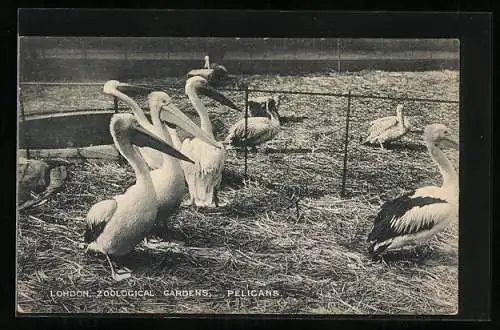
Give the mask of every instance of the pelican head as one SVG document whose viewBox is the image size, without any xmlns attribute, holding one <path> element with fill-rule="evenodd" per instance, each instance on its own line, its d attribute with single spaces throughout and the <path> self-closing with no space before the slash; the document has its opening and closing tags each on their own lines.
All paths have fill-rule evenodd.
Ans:
<svg viewBox="0 0 500 330">
<path fill-rule="evenodd" d="M 156 109 L 160 110 L 164 107 L 168 107 L 172 102 L 172 100 L 170 96 L 166 93 L 161 91 L 154 91 L 149 94 L 147 98 L 150 111 L 154 111 Z"/>
<path fill-rule="evenodd" d="M 217 148 L 220 148 L 220 144 L 212 137 L 197 126 L 190 118 L 183 114 L 173 102 L 169 95 L 167 93 L 160 91 L 153 91 L 148 96 L 148 102 L 152 117 L 153 116 L 158 116 L 161 120 L 174 127 L 178 126 L 207 143 Z"/>
<path fill-rule="evenodd" d="M 109 80 L 104 84 L 103 88 L 103 92 L 110 95 L 117 96 L 118 92 L 125 93 L 130 96 L 131 95 L 142 94 L 148 91 L 148 88 L 146 87 L 139 86 L 133 85 L 126 83 L 121 82 L 117 80 Z"/>
<path fill-rule="evenodd" d="M 123 143 L 140 147 L 151 147 L 159 151 L 179 159 L 193 163 L 195 163 L 192 160 L 171 146 L 167 144 L 159 137 L 155 134 L 143 128 L 132 114 L 124 113 L 114 114 L 111 119 L 110 124 L 110 130 L 114 140 Z"/>
<path fill-rule="evenodd" d="M 450 131 L 445 125 L 441 124 L 429 124 L 424 129 L 424 140 L 427 142 L 437 146 L 442 142 L 445 141 L 452 144 L 453 146 L 458 147 L 459 143 L 457 138 L 451 135 Z"/>
<path fill-rule="evenodd" d="M 185 93 L 189 95 L 190 92 L 195 91 L 199 93 L 209 97 L 218 102 L 231 108 L 235 110 L 242 111 L 235 103 L 230 100 L 223 94 L 218 91 L 212 86 L 209 84 L 208 80 L 200 76 L 193 76 L 188 79 L 186 83 L 185 89 Z"/>
<path fill-rule="evenodd" d="M 119 82 L 118 80 L 110 80 L 106 82 L 103 87 L 103 92 L 106 94 L 114 95 L 119 88 L 120 87 L 125 86 L 129 86 L 129 84 Z"/>
</svg>

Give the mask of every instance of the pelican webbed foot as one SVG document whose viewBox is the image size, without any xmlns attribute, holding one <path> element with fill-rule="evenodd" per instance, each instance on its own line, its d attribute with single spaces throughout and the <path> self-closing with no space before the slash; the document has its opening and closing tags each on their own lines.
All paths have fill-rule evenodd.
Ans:
<svg viewBox="0 0 500 330">
<path fill-rule="evenodd" d="M 125 267 L 121 268 L 116 271 L 108 254 L 105 252 L 100 248 L 95 245 L 95 242 L 91 242 L 87 247 L 85 251 L 85 253 L 91 252 L 103 254 L 105 256 L 108 263 L 110 267 L 111 273 L 112 278 L 116 281 L 121 281 L 130 277 L 131 277 L 131 270 Z"/>
</svg>

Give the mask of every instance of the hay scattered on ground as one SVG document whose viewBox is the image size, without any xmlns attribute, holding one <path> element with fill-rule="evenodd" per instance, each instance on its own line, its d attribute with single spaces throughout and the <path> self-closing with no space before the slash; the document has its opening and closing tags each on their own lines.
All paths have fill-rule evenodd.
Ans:
<svg viewBox="0 0 500 330">
<path fill-rule="evenodd" d="M 342 158 L 342 145 L 344 100 L 290 95 L 279 114 L 309 117 L 302 122 L 288 122 L 278 137 L 249 156 L 249 179 L 243 180 L 243 155 L 232 150 L 228 154 L 221 198 L 228 206 L 209 212 L 184 206 L 156 235 L 168 243 L 149 248 L 141 244 L 127 257 L 115 260 L 133 271 L 132 277 L 116 284 L 110 277 L 108 265 L 104 259 L 84 254 L 83 235 L 86 212 L 95 202 L 122 192 L 135 181 L 128 164 L 90 161 L 72 164 L 66 188 L 40 207 L 20 215 L 18 235 L 18 305 L 24 312 L 162 312 L 193 313 L 257 313 L 452 314 L 457 312 L 457 261 L 458 231 L 456 223 L 436 238 L 418 255 L 410 250 L 403 258 L 397 256 L 382 262 L 374 262 L 367 257 L 365 240 L 373 218 L 384 201 L 412 188 L 427 184 L 439 184 L 439 174 L 423 148 L 420 136 L 411 134 L 385 152 L 358 144 L 365 122 L 382 114 L 391 114 L 395 104 L 388 102 L 353 102 L 353 109 L 367 115 L 353 118 L 349 148 L 350 152 L 346 197 L 340 197 Z M 409 73 L 365 72 L 327 77 L 307 77 L 253 76 L 253 85 L 301 90 L 310 88 L 345 91 L 348 82 L 352 89 L 373 93 L 427 93 L 426 98 L 444 94 L 450 98 L 458 88 L 458 73 L 442 72 Z M 51 297 L 58 290 L 103 290 L 110 289 L 152 290 L 156 297 Z M 458 133 L 458 117 L 453 106 L 425 111 L 422 122 L 442 121 Z M 280 297 L 227 297 L 226 289 L 278 289 Z M 172 289 L 209 289 L 213 297 L 179 297 L 163 296 L 162 291 Z M 238 113 L 230 116 L 221 115 L 224 121 L 235 122 Z M 458 152 L 446 150 L 457 166 Z M 418 115 L 419 105 L 414 105 L 412 115 Z"/>
</svg>

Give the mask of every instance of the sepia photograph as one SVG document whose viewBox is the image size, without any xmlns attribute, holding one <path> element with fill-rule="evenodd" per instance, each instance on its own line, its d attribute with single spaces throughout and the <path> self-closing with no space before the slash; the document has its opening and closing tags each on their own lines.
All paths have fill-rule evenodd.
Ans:
<svg viewBox="0 0 500 330">
<path fill-rule="evenodd" d="M 16 274 L 16 313 L 28 313 L 309 314 L 347 315 L 457 315 L 459 308 L 459 231 L 460 39 L 448 38 L 385 38 L 172 37 L 18 36 L 18 116 Z"/>
</svg>

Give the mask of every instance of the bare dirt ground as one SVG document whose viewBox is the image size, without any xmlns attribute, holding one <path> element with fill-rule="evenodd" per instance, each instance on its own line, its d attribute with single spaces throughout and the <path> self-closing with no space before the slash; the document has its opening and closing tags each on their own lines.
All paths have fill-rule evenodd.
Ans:
<svg viewBox="0 0 500 330">
<path fill-rule="evenodd" d="M 18 228 L 18 310 L 26 312 L 284 313 L 382 314 L 455 314 L 458 307 L 458 222 L 429 243 L 423 256 L 412 252 L 381 262 L 368 259 L 365 241 L 375 215 L 383 202 L 413 188 L 431 184 L 441 184 L 439 172 L 428 156 L 419 134 L 410 133 L 383 153 L 377 148 L 359 145 L 370 120 L 383 116 L 394 115 L 397 101 L 352 98 L 346 196 L 340 196 L 347 98 L 285 94 L 281 102 L 280 115 L 289 118 L 276 138 L 249 155 L 248 170 L 249 180 L 243 180 L 243 155 L 229 149 L 221 195 L 227 206 L 211 212 L 184 207 L 170 219 L 169 226 L 159 233 L 163 240 L 172 243 L 153 249 L 140 245 L 126 258 L 117 261 L 133 270 L 132 277 L 118 284 L 112 280 L 105 260 L 84 254 L 81 246 L 86 214 L 92 204 L 122 192 L 135 181 L 128 164 L 90 160 L 72 165 L 66 188 L 46 204 L 20 215 Z M 419 97 L 458 100 L 459 74 L 455 71 L 405 72 L 363 71 L 351 73 L 298 76 L 257 75 L 245 77 L 251 87 L 267 89 L 363 94 L 397 97 Z M 21 91 L 26 113 L 34 113 L 93 108 L 111 108 L 114 102 L 102 93 L 102 86 L 25 86 Z M 437 122 L 444 123 L 458 135 L 458 104 L 411 102 L 403 102 L 409 116 L 420 126 Z M 153 290 L 155 297 L 53 297 L 55 290 L 89 290 L 93 292 L 107 289 Z M 243 115 L 204 98 L 212 117 L 219 121 L 217 139 L 223 139 L 230 125 Z M 192 112 L 180 80 L 170 78 L 160 81 L 128 81 L 133 83 L 166 84 L 180 87 L 168 91 L 181 109 Z M 227 290 L 266 289 L 279 291 L 279 297 L 227 297 Z M 164 296 L 162 291 L 173 289 L 209 289 L 212 297 L 180 297 Z M 243 107 L 244 92 L 229 92 L 225 94 Z M 457 169 L 459 151 L 445 150 Z M 265 94 L 252 92 L 251 97 Z"/>
</svg>

